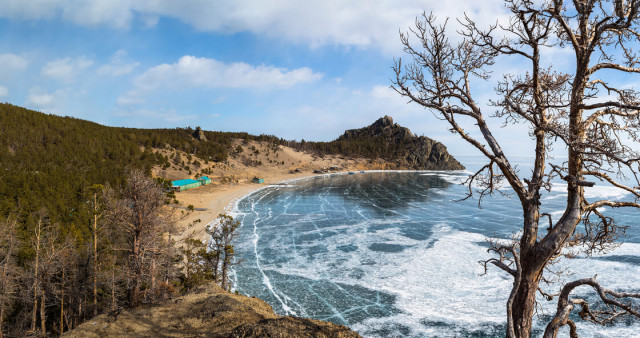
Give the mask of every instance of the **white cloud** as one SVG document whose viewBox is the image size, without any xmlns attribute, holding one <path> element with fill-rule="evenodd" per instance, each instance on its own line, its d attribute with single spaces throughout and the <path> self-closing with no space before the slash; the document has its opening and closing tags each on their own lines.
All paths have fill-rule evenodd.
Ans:
<svg viewBox="0 0 640 338">
<path fill-rule="evenodd" d="M 133 15 L 131 8 L 133 0 L 91 0 L 93 1 L 79 0 L 75 1 L 71 0 L 62 10 L 62 16 L 68 20 L 81 25 L 89 26 L 93 26 L 105 24 L 115 28 L 128 28 Z"/>
<path fill-rule="evenodd" d="M 275 87 L 286 88 L 298 84 L 312 82 L 322 78 L 322 74 L 315 73 L 309 68 L 305 67 L 292 70 L 263 65 L 255 66 L 240 62 L 236 63 L 226 63 L 208 58 L 200 58 L 192 56 L 183 56 L 174 64 L 163 64 L 150 68 L 134 80 L 135 88 L 119 98 L 117 103 L 124 105 L 140 103 L 145 101 L 140 97 L 157 89 L 169 89 L 173 90 L 187 88 L 271 88 Z"/>
<path fill-rule="evenodd" d="M 136 3 L 135 7 L 138 11 L 176 18 L 200 30 L 227 33 L 248 32 L 307 44 L 312 47 L 335 44 L 340 45 L 379 48 L 388 52 L 396 52 L 399 44 L 398 29 L 405 30 L 413 24 L 415 17 L 423 11 L 430 11 L 442 18 L 449 17 L 458 18 L 465 12 L 483 24 L 493 23 L 499 15 L 505 11 L 502 1 L 495 0 L 489 1 L 463 0 L 454 1 L 426 0 L 403 1 L 385 0 L 376 1 L 364 0 L 345 1 L 341 0 L 309 1 L 290 0 L 272 1 L 255 0 L 239 1 L 216 1 L 204 2 L 195 0 L 189 1 L 156 0 Z"/>
<path fill-rule="evenodd" d="M 314 72 L 309 68 L 305 67 L 292 70 L 263 65 L 255 66 L 240 62 L 227 64 L 210 58 L 200 58 L 192 56 L 183 56 L 175 64 L 163 64 L 151 68 L 137 78 L 135 82 L 138 87 L 146 89 L 153 89 L 161 86 L 176 87 L 188 86 L 193 87 L 226 88 L 276 87 L 288 87 L 300 83 L 310 82 L 320 79 L 322 75 Z"/>
<path fill-rule="evenodd" d="M 28 67 L 29 61 L 25 58 L 15 54 L 7 53 L 5 54 L 0 54 L 0 78 L 6 83 L 10 83 L 12 78 L 13 78 L 19 73 L 23 71 Z"/>
<path fill-rule="evenodd" d="M 60 98 L 63 93 L 62 91 L 56 91 L 51 93 L 41 88 L 37 87 L 29 90 L 29 94 L 27 98 L 27 105 L 34 106 L 45 111 L 47 111 L 54 107 L 58 102 Z"/>
<path fill-rule="evenodd" d="M 60 17 L 67 21 L 86 26 L 106 25 L 115 28 L 128 28 L 133 15 L 132 10 L 132 0 L 31 0 L 27 1 L 21 0 L 4 0 L 0 2 L 0 16 L 15 19 L 15 18 L 34 19 L 48 19 Z"/>
<path fill-rule="evenodd" d="M 127 52 L 123 50 L 118 50 L 113 56 L 108 64 L 106 64 L 98 68 L 98 74 L 103 75 L 119 76 L 128 74 L 132 72 L 138 65 L 139 67 L 139 62 L 129 62 L 126 60 Z"/>
<path fill-rule="evenodd" d="M 32 88 L 29 92 L 29 97 L 27 97 L 27 104 L 35 106 L 39 108 L 46 108 L 51 106 L 55 102 L 55 98 L 54 94 L 52 94 L 40 88 Z"/>
<path fill-rule="evenodd" d="M 392 0 L 355 0 L 351 1 L 335 0 L 315 1 L 281 0 L 277 1 L 249 0 L 238 1 L 218 0 L 205 1 L 199 0 L 43 0 L 5 0 L 0 3 L 0 16 L 12 18 L 20 17 L 29 19 L 60 18 L 81 25 L 89 26 L 102 25 L 118 28 L 128 28 L 136 18 L 144 27 L 156 26 L 159 16 L 178 19 L 199 30 L 228 34 L 243 32 L 283 39 L 315 47 L 325 45 L 339 45 L 377 48 L 392 53 L 398 52 L 398 29 L 405 30 L 413 24 L 415 17 L 423 11 L 431 11 L 441 18 L 449 17 L 458 18 L 464 13 L 477 20 L 481 27 L 493 22 L 505 12 L 503 2 L 498 0 L 483 1 L 469 0 L 448 1 L 436 0 L 412 0 L 399 2 Z"/>
<path fill-rule="evenodd" d="M 0 98 L 3 98 L 8 96 L 9 94 L 9 92 L 7 88 L 3 86 L 0 86 Z"/>
<path fill-rule="evenodd" d="M 0 63 L 3 69 L 9 69 L 13 71 L 17 71 L 24 70 L 28 64 L 28 60 L 21 56 L 14 54 L 6 53 L 8 54 L 0 54 Z"/>
<path fill-rule="evenodd" d="M 75 77 L 83 70 L 91 66 L 94 63 L 83 56 L 75 59 L 67 58 L 59 59 L 49 62 L 42 68 L 41 73 L 43 76 L 67 83 L 75 82 Z"/>
</svg>

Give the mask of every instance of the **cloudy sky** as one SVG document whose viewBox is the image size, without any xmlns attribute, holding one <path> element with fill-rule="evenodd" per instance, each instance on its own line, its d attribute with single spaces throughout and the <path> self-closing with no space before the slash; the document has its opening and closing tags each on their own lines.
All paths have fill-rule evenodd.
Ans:
<svg viewBox="0 0 640 338">
<path fill-rule="evenodd" d="M 429 112 L 406 102 L 389 88 L 394 57 L 403 56 L 397 31 L 405 31 L 423 10 L 432 11 L 439 17 L 461 17 L 465 12 L 483 25 L 492 23 L 505 12 L 500 1 L 385 0 L 373 1 L 225 0 L 0 0 L 0 100 L 48 113 L 72 116 L 108 125 L 146 128 L 200 126 L 207 130 L 238 131 L 272 134 L 288 139 L 332 140 L 346 129 L 366 126 L 385 114 L 415 132 L 440 140 L 455 154 L 464 154 L 470 149 Z M 506 151 L 517 151 L 518 147 L 511 142 Z M 488 95 L 487 89 L 480 85 L 479 95 Z"/>
</svg>

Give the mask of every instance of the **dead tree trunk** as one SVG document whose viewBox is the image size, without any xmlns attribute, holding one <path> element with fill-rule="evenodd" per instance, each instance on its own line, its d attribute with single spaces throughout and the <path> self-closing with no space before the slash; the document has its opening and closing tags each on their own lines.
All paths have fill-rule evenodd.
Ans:
<svg viewBox="0 0 640 338">
<path fill-rule="evenodd" d="M 132 255 L 130 259 L 130 270 L 133 275 L 132 285 L 130 287 L 128 292 L 129 294 L 129 306 L 134 307 L 138 306 L 140 298 L 140 291 L 142 280 L 142 274 L 141 265 L 139 261 L 140 257 L 140 236 L 139 231 L 135 231 L 133 240 Z"/>
<path fill-rule="evenodd" d="M 394 66 L 393 90 L 434 113 L 449 124 L 451 130 L 484 155 L 489 163 L 468 178 L 468 198 L 474 193 L 482 198 L 495 192 L 502 181 L 506 182 L 519 200 L 523 211 L 523 224 L 513 230 L 521 237 L 510 245 L 496 244 L 490 248 L 501 256 L 482 263 L 492 263 L 514 276 L 514 284 L 507 303 L 507 337 L 530 337 L 536 302 L 535 297 L 548 265 L 563 255 L 563 249 L 575 248 L 589 252 L 606 251 L 622 231 L 613 218 L 605 216 L 597 209 L 628 207 L 640 209 L 640 170 L 637 165 L 640 153 L 629 144 L 640 142 L 640 93 L 619 81 L 630 73 L 640 74 L 640 57 L 636 52 L 640 28 L 640 0 L 576 1 L 551 0 L 543 4 L 530 1 L 504 0 L 510 19 L 482 30 L 468 16 L 460 21 L 463 28 L 457 31 L 463 39 L 455 46 L 446 34 L 446 24 L 438 25 L 434 16 L 425 13 L 408 32 L 399 35 L 410 62 L 405 64 L 398 58 Z M 493 133 L 472 90 L 472 75 L 488 82 L 498 57 L 515 58 L 527 68 L 519 74 L 507 74 L 496 82 L 494 89 L 497 97 L 487 102 L 494 116 L 507 125 L 518 123 L 525 124 L 535 145 L 533 169 L 526 178 L 512 166 Z M 567 202 L 563 215 L 556 221 L 547 213 L 549 225 L 540 231 L 541 191 L 551 189 L 556 178 L 566 181 Z M 615 186 L 632 196 L 626 201 L 597 200 L 589 202 L 583 187 L 595 185 L 590 178 Z M 554 69 L 554 60 L 541 61 L 545 55 L 541 50 L 562 47 L 574 57 L 575 69 Z M 557 144 L 555 148 L 567 149 L 568 161 L 555 161 L 548 153 L 548 148 Z M 569 325 L 574 333 L 575 327 L 570 320 L 559 320 L 560 325 Z M 623 309 L 625 314 L 636 315 L 634 310 Z M 602 69 L 619 76 L 601 74 Z M 577 229 L 580 222 L 586 226 L 584 230 Z M 476 128 L 477 136 L 468 132 Z"/>
<path fill-rule="evenodd" d="M 111 311 L 115 310 L 116 309 L 115 292 L 115 267 L 112 267 L 111 290 Z"/>
<path fill-rule="evenodd" d="M 37 223 L 36 227 L 34 231 L 35 249 L 35 257 L 33 277 L 33 303 L 32 320 L 31 331 L 35 332 L 36 330 L 37 319 L 38 303 L 38 299 L 40 292 L 40 279 L 39 272 L 40 268 L 39 266 L 40 256 L 41 252 L 40 251 L 42 232 L 42 218 L 40 218 Z"/>
<path fill-rule="evenodd" d="M 61 336 L 64 332 L 64 307 L 65 287 L 65 269 L 63 266 L 62 271 L 61 287 L 60 304 L 60 334 Z"/>
<path fill-rule="evenodd" d="M 45 300 L 46 300 L 45 296 L 45 292 L 43 288 L 41 288 L 40 297 L 40 325 L 41 331 L 40 333 L 42 337 L 46 337 L 46 321 L 45 304 Z"/>
<path fill-rule="evenodd" d="M 97 193 L 94 193 L 93 214 L 94 212 L 93 233 L 93 316 L 97 316 L 98 312 L 97 295 L 97 286 L 98 264 L 97 245 L 98 237 L 97 233 L 98 228 L 97 223 L 98 218 L 97 211 Z"/>
</svg>

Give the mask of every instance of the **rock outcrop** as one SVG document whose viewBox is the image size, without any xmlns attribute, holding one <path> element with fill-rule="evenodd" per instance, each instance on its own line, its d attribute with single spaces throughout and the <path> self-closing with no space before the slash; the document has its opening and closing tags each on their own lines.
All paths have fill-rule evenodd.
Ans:
<svg viewBox="0 0 640 338">
<path fill-rule="evenodd" d="M 203 130 L 198 126 L 194 132 L 192 136 L 200 141 L 207 141 L 207 139 Z"/>
<path fill-rule="evenodd" d="M 259 299 L 225 292 L 214 283 L 200 288 L 189 294 L 175 299 L 161 305 L 138 308 L 100 315 L 80 325 L 75 329 L 64 334 L 65 337 L 325 337 L 348 338 L 360 336 L 345 326 L 309 319 L 294 317 L 281 317 L 275 314 L 270 305 Z"/>
<path fill-rule="evenodd" d="M 392 118 L 388 116 L 384 116 L 376 121 L 370 126 L 358 129 L 348 130 L 334 142 L 371 144 L 381 150 L 381 157 L 396 164 L 400 168 L 405 168 L 419 170 L 461 170 L 465 168 L 452 156 L 447 151 L 446 147 L 441 143 L 424 136 L 414 136 L 409 129 L 394 123 Z"/>
</svg>

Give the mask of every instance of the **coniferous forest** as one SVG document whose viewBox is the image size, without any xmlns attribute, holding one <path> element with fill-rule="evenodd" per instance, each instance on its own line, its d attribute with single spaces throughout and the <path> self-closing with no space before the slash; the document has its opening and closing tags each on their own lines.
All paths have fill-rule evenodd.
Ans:
<svg viewBox="0 0 640 338">
<path fill-rule="evenodd" d="M 0 336 L 59 335 L 95 315 L 145 303 L 153 303 L 183 292 L 200 283 L 213 280 L 228 288 L 226 271 L 234 253 L 229 248 L 213 246 L 207 250 L 207 244 L 195 239 L 190 240 L 188 245 L 178 250 L 171 237 L 175 232 L 173 218 L 160 211 L 164 202 L 163 191 L 158 183 L 150 178 L 151 168 L 155 165 L 168 165 L 169 159 L 157 151 L 164 147 L 186 152 L 206 161 L 225 161 L 232 138 L 271 139 L 267 136 L 252 136 L 245 133 L 204 132 L 206 140 L 197 139 L 192 128 L 160 129 L 138 129 L 109 127 L 73 118 L 44 114 L 8 104 L 0 104 Z M 228 243 L 233 221 L 223 217 L 217 226 L 211 229 L 212 236 Z M 187 257 L 198 264 L 182 264 Z M 138 211 L 146 217 L 134 217 Z"/>
</svg>

